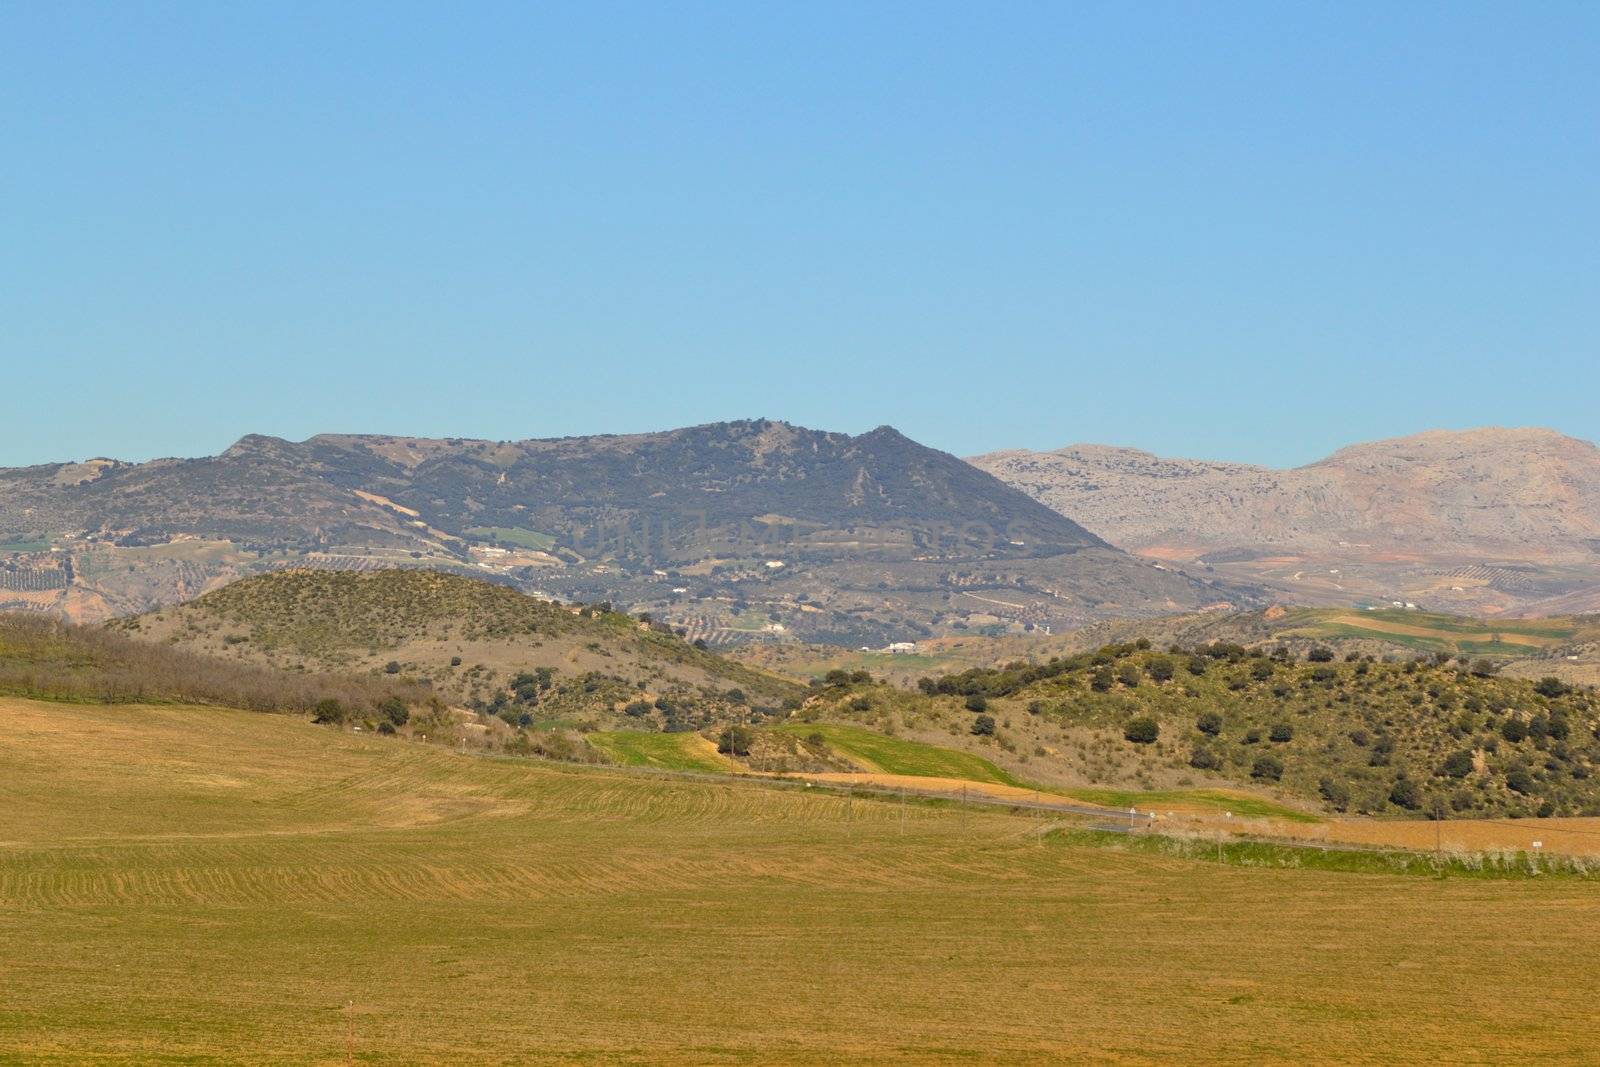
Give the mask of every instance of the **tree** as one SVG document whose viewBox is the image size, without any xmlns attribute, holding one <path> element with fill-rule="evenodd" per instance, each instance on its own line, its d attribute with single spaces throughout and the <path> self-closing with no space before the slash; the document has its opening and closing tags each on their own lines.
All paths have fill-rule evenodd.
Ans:
<svg viewBox="0 0 1600 1067">
<path fill-rule="evenodd" d="M 1280 760 L 1268 755 L 1263 755 L 1255 760 L 1250 774 L 1254 778 L 1273 781 L 1280 781 L 1284 768 Z"/>
<path fill-rule="evenodd" d="M 1423 798 L 1420 786 L 1413 780 L 1403 774 L 1396 778 L 1390 792 L 1389 798 L 1391 802 L 1408 810 L 1419 810 L 1422 806 Z"/>
<path fill-rule="evenodd" d="M 718 739 L 718 753 L 739 756 L 745 756 L 749 754 L 754 732 L 749 727 L 741 725 L 730 725 L 721 732 Z"/>
<path fill-rule="evenodd" d="M 1148 744 L 1156 741 L 1159 735 L 1159 726 L 1155 719 L 1147 717 L 1139 717 L 1131 720 L 1125 725 L 1124 736 L 1128 741 L 1138 744 Z"/>
<path fill-rule="evenodd" d="M 1221 733 L 1224 721 L 1221 715 L 1214 711 L 1207 711 L 1198 716 L 1195 724 L 1198 731 L 1209 736 L 1216 736 Z"/>
<path fill-rule="evenodd" d="M 390 696 L 381 701 L 377 706 L 378 713 L 388 722 L 397 727 L 405 725 L 409 720 L 409 712 L 404 703 L 398 697 Z"/>
<path fill-rule="evenodd" d="M 1534 686 L 1535 693 L 1548 698 L 1554 698 L 1562 696 L 1569 692 L 1568 686 L 1555 677 L 1547 676 L 1538 680 Z"/>
<path fill-rule="evenodd" d="M 317 703 L 314 710 L 313 722 L 321 724 L 339 724 L 344 722 L 346 717 L 346 710 L 337 698 L 326 698 Z"/>
<path fill-rule="evenodd" d="M 974 736 L 993 736 L 995 732 L 996 722 L 994 718 L 987 714 L 980 714 L 972 721 L 971 732 Z"/>
</svg>

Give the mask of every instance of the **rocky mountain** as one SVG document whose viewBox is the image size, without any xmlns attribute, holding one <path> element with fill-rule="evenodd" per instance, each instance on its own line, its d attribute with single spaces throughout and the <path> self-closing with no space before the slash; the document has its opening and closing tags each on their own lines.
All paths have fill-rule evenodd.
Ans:
<svg viewBox="0 0 1600 1067">
<path fill-rule="evenodd" d="M 1263 583 L 1298 601 L 1347 603 L 1364 597 L 1476 612 L 1600 609 L 1600 448 L 1546 429 L 1489 429 L 1439 431 L 1351 446 L 1308 466 L 1286 470 L 1228 463 L 1163 458 L 1132 449 L 1079 445 L 1052 452 L 1004 451 L 973 458 L 971 462 L 1133 552 L 1163 561 L 1201 561 L 1238 580 Z"/>
<path fill-rule="evenodd" d="M 756 419 L 649 434 L 506 442 L 325 434 L 300 443 L 249 435 L 217 457 L 127 464 L 104 460 L 0 472 L 0 605 L 58 610 L 83 618 L 127 614 L 184 599 L 239 576 L 287 566 L 356 570 L 429 566 L 490 577 L 563 599 L 606 600 L 671 619 L 693 639 L 724 643 L 799 633 L 814 639 L 870 644 L 961 628 L 1020 629 L 1076 623 L 1113 614 L 1153 614 L 1249 598 L 1248 594 L 1129 557 L 1060 513 L 950 455 L 924 447 L 886 426 L 856 437 Z"/>
</svg>

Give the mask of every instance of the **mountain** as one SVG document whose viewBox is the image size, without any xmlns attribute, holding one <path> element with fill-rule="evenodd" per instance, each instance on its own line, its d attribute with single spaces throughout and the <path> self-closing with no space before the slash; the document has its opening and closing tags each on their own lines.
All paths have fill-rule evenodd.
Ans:
<svg viewBox="0 0 1600 1067">
<path fill-rule="evenodd" d="M 1235 580 L 1263 584 L 1290 599 L 1310 603 L 1349 603 L 1363 598 L 1478 613 L 1560 611 L 1566 613 L 1600 609 L 1600 448 L 1546 429 L 1488 429 L 1440 431 L 1350 446 L 1314 464 L 1287 470 L 1219 462 L 1167 459 L 1132 449 L 1079 445 L 1052 452 L 1006 451 L 975 457 L 970 462 L 1063 513 L 1072 515 L 1097 534 L 1147 558 L 1202 563 Z"/>
<path fill-rule="evenodd" d="M 798 634 L 814 640 L 873 644 L 951 630 L 1051 627 L 1120 614 L 1146 615 L 1250 599 L 1248 593 L 1129 557 L 1058 512 L 953 456 L 924 447 L 886 426 L 856 437 L 756 419 L 658 433 L 506 442 L 329 434 L 296 443 L 252 434 L 216 457 L 125 465 L 108 459 L 0 472 L 0 605 L 61 611 L 83 620 L 129 614 L 188 598 L 243 575 L 292 566 L 354 570 L 422 566 L 493 577 L 554 599 L 611 601 L 670 620 L 690 635 L 714 644 Z"/>
</svg>

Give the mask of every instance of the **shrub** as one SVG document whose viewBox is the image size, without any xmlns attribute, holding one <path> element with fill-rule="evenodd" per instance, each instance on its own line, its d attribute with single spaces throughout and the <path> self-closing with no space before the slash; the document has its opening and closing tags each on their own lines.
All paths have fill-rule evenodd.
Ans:
<svg viewBox="0 0 1600 1067">
<path fill-rule="evenodd" d="M 1284 770 L 1282 762 L 1272 756 L 1264 755 L 1255 760 L 1252 766 L 1251 773 L 1252 778 L 1273 781 L 1277 781 L 1281 779 Z"/>
<path fill-rule="evenodd" d="M 1219 713 L 1212 711 L 1202 713 L 1197 717 L 1195 725 L 1197 730 L 1203 734 L 1210 736 L 1216 736 L 1221 733 L 1223 726 L 1223 718 Z"/>
<path fill-rule="evenodd" d="M 1216 752 L 1204 746 L 1196 746 L 1193 750 L 1188 764 L 1195 769 L 1208 770 L 1216 770 L 1222 766 L 1222 760 Z"/>
<path fill-rule="evenodd" d="M 1328 663 L 1333 661 L 1335 657 L 1333 650 L 1323 646 L 1316 646 L 1309 650 L 1307 656 L 1308 662 L 1319 663 Z"/>
<path fill-rule="evenodd" d="M 1501 725 L 1500 732 L 1502 737 L 1508 742 L 1519 743 L 1526 739 L 1528 735 L 1528 727 L 1519 718 L 1509 717 Z"/>
<path fill-rule="evenodd" d="M 339 724 L 345 722 L 346 712 L 341 702 L 335 698 L 325 698 L 317 703 L 314 711 L 313 722 L 321 724 Z"/>
<path fill-rule="evenodd" d="M 1205 674 L 1207 670 L 1207 662 L 1205 658 L 1201 656 L 1196 655 L 1190 657 L 1186 666 L 1187 670 L 1193 675 L 1197 676 L 1201 676 Z"/>
<path fill-rule="evenodd" d="M 1270 740 L 1275 743 L 1286 743 L 1292 741 L 1294 734 L 1292 725 L 1285 723 L 1278 723 L 1271 727 L 1269 735 Z"/>
<path fill-rule="evenodd" d="M 1127 688 L 1136 688 L 1140 684 L 1142 673 L 1137 664 L 1129 662 L 1123 664 L 1117 672 L 1117 680 Z"/>
<path fill-rule="evenodd" d="M 1159 737 L 1159 725 L 1153 718 L 1145 717 L 1140 717 L 1131 720 L 1125 725 L 1124 735 L 1127 740 L 1134 743 L 1147 744 L 1154 742 Z"/>
<path fill-rule="evenodd" d="M 748 756 L 753 738 L 753 733 L 749 727 L 741 725 L 730 725 L 721 732 L 718 739 L 718 753 L 739 756 Z"/>
<path fill-rule="evenodd" d="M 996 722 L 994 718 L 987 714 L 980 714 L 973 721 L 970 729 L 973 736 L 993 736 L 995 732 Z"/>
<path fill-rule="evenodd" d="M 377 706 L 377 710 L 384 720 L 397 727 L 404 725 L 409 721 L 409 712 L 404 703 L 397 697 L 390 696 L 384 699 Z"/>
<path fill-rule="evenodd" d="M 1115 682 L 1115 676 L 1109 666 L 1105 666 L 1096 670 L 1091 677 L 1090 683 L 1092 689 L 1098 692 L 1105 692 L 1110 690 Z"/>
<path fill-rule="evenodd" d="M 1538 680 L 1534 686 L 1535 692 L 1542 696 L 1549 698 L 1561 697 L 1569 692 L 1568 686 L 1555 677 L 1547 676 Z"/>
<path fill-rule="evenodd" d="M 1394 782 L 1389 795 L 1389 800 L 1393 803 L 1408 810 L 1417 810 L 1421 808 L 1423 799 L 1420 786 L 1414 781 L 1402 774 Z"/>
<path fill-rule="evenodd" d="M 965 706 L 968 711 L 979 713 L 985 712 L 988 706 L 986 698 L 981 694 L 974 693 L 968 696 L 965 701 Z"/>
<path fill-rule="evenodd" d="M 1441 765 L 1440 773 L 1449 777 L 1460 779 L 1466 777 L 1473 771 L 1474 763 L 1472 751 L 1460 750 L 1449 755 Z"/>
<path fill-rule="evenodd" d="M 1165 657 L 1157 657 L 1150 662 L 1146 671 L 1155 682 L 1162 683 L 1169 681 L 1174 677 L 1175 671 L 1171 660 Z"/>
<path fill-rule="evenodd" d="M 386 674 L 393 675 L 398 674 L 401 670 L 401 664 L 397 661 L 390 660 L 383 669 Z"/>
<path fill-rule="evenodd" d="M 1325 802 L 1338 811 L 1344 811 L 1348 808 L 1351 798 L 1350 792 L 1347 786 L 1331 778 L 1323 777 L 1319 783 L 1319 792 Z"/>
<path fill-rule="evenodd" d="M 453 656 L 450 660 L 450 665 L 452 668 L 462 666 L 462 657 L 458 656 Z"/>
<path fill-rule="evenodd" d="M 1524 795 L 1530 795 L 1536 790 L 1536 784 L 1531 774 L 1525 767 L 1514 767 L 1506 773 L 1505 779 L 1508 788 L 1517 793 Z"/>
</svg>

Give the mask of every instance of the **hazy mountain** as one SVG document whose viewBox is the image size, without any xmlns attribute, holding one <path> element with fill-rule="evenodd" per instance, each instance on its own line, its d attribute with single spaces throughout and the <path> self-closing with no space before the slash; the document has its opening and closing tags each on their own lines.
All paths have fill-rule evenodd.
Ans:
<svg viewBox="0 0 1600 1067">
<path fill-rule="evenodd" d="M 1119 614 L 1149 614 L 1200 606 L 1239 595 L 1129 557 L 1063 515 L 953 456 L 921 446 L 886 426 L 856 437 L 759 420 L 707 425 L 659 433 L 507 442 L 325 434 L 300 443 L 249 435 L 218 457 L 130 464 L 107 461 L 0 471 L 0 539 L 12 552 L 0 560 L 0 588 L 15 606 L 49 607 L 85 617 L 141 610 L 187 597 L 233 577 L 291 564 L 360 570 L 401 564 L 493 574 L 528 590 L 652 609 L 711 642 L 798 631 L 819 639 L 873 643 L 951 628 L 1049 626 Z"/>
<path fill-rule="evenodd" d="M 1593 444 L 1543 429 L 1437 431 L 1348 447 L 1315 464 L 1288 470 L 1227 463 L 1162 458 L 1134 449 L 1079 445 L 1052 452 L 1004 451 L 973 458 L 971 463 L 1082 522 L 1088 529 L 1134 552 L 1167 560 L 1204 560 L 1233 574 L 1274 584 L 1310 599 L 1350 599 L 1360 595 L 1427 599 L 1435 605 L 1480 610 L 1527 608 L 1565 596 L 1564 610 L 1580 610 L 1592 587 L 1600 586 L 1600 451 Z"/>
</svg>

